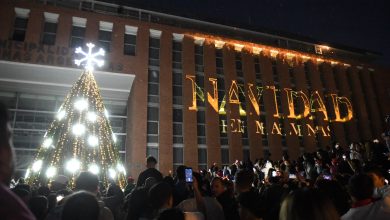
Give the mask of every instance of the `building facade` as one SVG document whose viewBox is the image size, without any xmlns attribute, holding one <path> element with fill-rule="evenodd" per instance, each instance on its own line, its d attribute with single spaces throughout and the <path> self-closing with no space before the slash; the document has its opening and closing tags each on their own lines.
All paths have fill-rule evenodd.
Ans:
<svg viewBox="0 0 390 220">
<path fill-rule="evenodd" d="M 43 135 L 67 92 L 57 88 L 68 88 L 73 82 L 71 76 L 82 72 L 73 64 L 75 47 L 91 42 L 107 51 L 106 64 L 97 76 L 114 131 L 118 138 L 119 149 L 131 175 L 136 175 L 144 169 L 146 155 L 154 155 L 158 160 L 160 169 L 165 175 L 182 164 L 196 168 L 205 168 L 214 163 L 225 165 L 240 160 L 263 158 L 280 159 L 284 153 L 296 159 L 301 153 L 327 147 L 338 141 L 344 148 L 350 143 L 381 138 L 384 126 L 384 116 L 390 113 L 390 77 L 386 70 L 369 64 L 376 55 L 366 51 L 338 48 L 317 43 L 263 33 L 96 1 L 40 1 L 33 3 L 26 1 L 5 1 L 0 11 L 0 98 L 10 107 L 13 118 L 14 138 L 19 172 L 23 173 L 43 139 Z"/>
</svg>

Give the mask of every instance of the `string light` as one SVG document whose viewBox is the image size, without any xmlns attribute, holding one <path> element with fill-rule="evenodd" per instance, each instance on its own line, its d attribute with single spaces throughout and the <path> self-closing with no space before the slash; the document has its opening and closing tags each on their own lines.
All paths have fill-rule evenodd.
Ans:
<svg viewBox="0 0 390 220">
<path fill-rule="evenodd" d="M 113 132 L 112 134 L 112 138 L 114 142 L 115 144 L 117 140 L 117 139 L 115 134 Z"/>
<path fill-rule="evenodd" d="M 111 168 L 109 168 L 109 175 L 111 179 L 115 179 L 116 175 L 116 173 L 115 169 Z"/>
<path fill-rule="evenodd" d="M 25 175 L 25 179 L 29 177 L 30 175 L 30 169 L 27 169 Z"/>
<path fill-rule="evenodd" d="M 57 115 L 57 119 L 60 121 L 65 117 L 66 113 L 64 110 L 62 110 L 58 112 Z"/>
<path fill-rule="evenodd" d="M 43 143 L 42 146 L 45 148 L 49 148 L 52 144 L 53 142 L 52 138 L 46 138 Z"/>
<path fill-rule="evenodd" d="M 118 172 L 121 172 L 126 175 L 126 171 L 123 165 L 121 164 L 117 164 L 117 168 Z"/>
<path fill-rule="evenodd" d="M 41 170 L 43 162 L 42 160 L 38 160 L 34 162 L 32 166 L 32 170 L 33 172 L 37 172 Z"/>
<path fill-rule="evenodd" d="M 51 178 L 55 176 L 57 172 L 57 169 L 55 167 L 51 166 L 46 170 L 46 176 L 49 178 Z"/>
<path fill-rule="evenodd" d="M 109 114 L 107 110 L 108 109 L 104 109 L 104 114 L 106 118 L 109 118 Z"/>
<path fill-rule="evenodd" d="M 75 108 L 79 111 L 81 112 L 82 111 L 87 109 L 88 107 L 88 101 L 85 99 L 81 99 L 77 100 L 74 104 Z"/>
<path fill-rule="evenodd" d="M 88 112 L 87 117 L 88 121 L 93 122 L 95 122 L 97 118 L 97 116 L 95 112 Z"/>
<path fill-rule="evenodd" d="M 75 158 L 73 158 L 67 162 L 66 167 L 66 168 L 69 172 L 74 173 L 79 170 L 81 165 L 80 161 Z"/>
<path fill-rule="evenodd" d="M 92 147 L 96 147 L 98 144 L 98 138 L 95 136 L 92 135 L 88 137 L 88 144 Z"/>
<path fill-rule="evenodd" d="M 99 167 L 94 163 L 92 164 L 90 164 L 88 170 L 90 172 L 96 175 L 99 173 Z"/>
<path fill-rule="evenodd" d="M 74 135 L 79 136 L 83 135 L 85 132 L 85 126 L 82 124 L 76 124 L 72 127 L 72 131 Z"/>
</svg>

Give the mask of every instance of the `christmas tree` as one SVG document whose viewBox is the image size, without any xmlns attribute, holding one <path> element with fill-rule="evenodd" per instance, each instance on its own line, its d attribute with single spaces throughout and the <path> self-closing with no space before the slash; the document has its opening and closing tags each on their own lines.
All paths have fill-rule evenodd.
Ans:
<svg viewBox="0 0 390 220">
<path fill-rule="evenodd" d="M 106 185 L 110 179 L 116 181 L 122 188 L 125 181 L 126 172 L 124 166 L 120 163 L 118 150 L 115 143 L 116 139 L 109 122 L 108 117 L 108 113 L 105 107 L 98 87 L 93 75 L 93 65 L 102 66 L 105 61 L 97 59 L 97 56 L 104 56 L 104 50 L 100 49 L 97 53 L 92 53 L 93 43 L 87 43 L 88 53 L 84 52 L 81 48 L 76 48 L 76 54 L 80 54 L 84 56 L 81 60 L 75 60 L 76 65 L 84 65 L 85 69 L 66 97 L 57 114 L 44 136 L 43 141 L 33 162 L 27 170 L 26 174 L 27 182 L 31 184 L 44 184 L 48 182 L 57 175 L 61 174 L 70 177 L 71 183 L 74 184 L 74 179 L 80 171 L 87 170 L 99 176 L 101 181 Z"/>
</svg>

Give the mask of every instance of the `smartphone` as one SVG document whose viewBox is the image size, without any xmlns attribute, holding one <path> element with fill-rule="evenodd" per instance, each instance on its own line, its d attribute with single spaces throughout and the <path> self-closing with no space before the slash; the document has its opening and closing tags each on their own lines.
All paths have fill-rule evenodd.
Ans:
<svg viewBox="0 0 390 220">
<path fill-rule="evenodd" d="M 289 178 L 292 179 L 296 179 L 297 178 L 295 174 L 289 174 Z"/>
<path fill-rule="evenodd" d="M 56 198 L 57 202 L 59 202 L 65 197 L 62 195 L 58 195 Z"/>
<path fill-rule="evenodd" d="M 277 172 L 276 171 L 272 171 L 272 177 L 276 177 L 277 176 Z"/>
<path fill-rule="evenodd" d="M 344 160 L 346 159 L 346 155 L 344 155 L 342 156 Z"/>
<path fill-rule="evenodd" d="M 327 180 L 331 180 L 332 178 L 332 176 L 330 175 L 323 175 L 323 178 Z"/>
<path fill-rule="evenodd" d="M 192 183 L 193 181 L 192 169 L 190 168 L 186 168 L 185 171 L 185 179 L 187 183 Z"/>
</svg>

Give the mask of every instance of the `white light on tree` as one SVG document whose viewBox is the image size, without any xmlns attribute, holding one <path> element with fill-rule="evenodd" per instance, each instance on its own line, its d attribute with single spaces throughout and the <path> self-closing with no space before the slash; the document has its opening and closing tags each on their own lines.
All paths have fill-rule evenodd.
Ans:
<svg viewBox="0 0 390 220">
<path fill-rule="evenodd" d="M 88 137 L 88 144 L 92 147 L 94 147 L 98 145 L 98 138 L 95 136 L 92 135 Z"/>
<path fill-rule="evenodd" d="M 82 124 L 76 124 L 72 127 L 72 131 L 74 135 L 79 136 L 83 135 L 85 132 L 85 126 Z"/>
<path fill-rule="evenodd" d="M 81 165 L 80 161 L 75 158 L 73 158 L 67 162 L 66 167 L 66 168 L 69 172 L 74 173 L 79 170 Z"/>
<path fill-rule="evenodd" d="M 83 59 L 75 60 L 75 64 L 79 66 L 83 63 L 85 63 L 84 67 L 85 67 L 86 70 L 93 71 L 94 67 L 94 65 L 97 65 L 99 67 L 103 66 L 104 64 L 104 60 L 97 59 L 96 57 L 99 56 L 104 56 L 105 54 L 105 52 L 101 47 L 98 52 L 94 53 L 92 53 L 92 48 L 96 47 L 95 46 L 95 45 L 91 43 L 87 43 L 88 51 L 87 53 L 83 51 L 81 47 L 76 48 L 76 49 L 75 53 L 84 55 Z"/>
<path fill-rule="evenodd" d="M 94 164 L 90 164 L 88 170 L 90 172 L 94 174 L 98 174 L 99 172 L 99 168 L 96 164 L 92 163 Z"/>
<path fill-rule="evenodd" d="M 77 99 L 79 100 L 75 101 L 74 106 L 77 110 L 81 112 L 82 111 L 87 109 L 88 107 L 88 101 L 85 99 Z"/>
<path fill-rule="evenodd" d="M 58 112 L 56 116 L 59 121 L 63 119 L 65 117 L 66 113 L 64 110 L 62 110 Z"/>
<path fill-rule="evenodd" d="M 52 138 L 46 138 L 43 143 L 42 146 L 45 148 L 49 148 L 52 144 L 53 142 Z"/>
<path fill-rule="evenodd" d="M 97 114 L 96 116 L 95 112 L 88 112 L 87 117 L 88 121 L 93 122 L 95 122 L 97 118 Z"/>
<path fill-rule="evenodd" d="M 117 140 L 117 139 L 115 134 L 113 133 L 112 132 L 112 137 L 115 144 Z"/>
<path fill-rule="evenodd" d="M 25 174 L 25 178 L 28 178 L 30 175 L 30 169 L 27 169 Z"/>
<path fill-rule="evenodd" d="M 104 113 L 106 118 L 109 118 L 109 114 L 107 110 L 108 109 L 104 109 Z"/>
<path fill-rule="evenodd" d="M 49 178 L 51 178 L 55 176 L 57 172 L 57 169 L 55 167 L 51 166 L 46 170 L 46 176 Z"/>
<path fill-rule="evenodd" d="M 118 172 L 121 172 L 126 175 L 126 171 L 123 165 L 121 164 L 117 164 L 117 168 Z"/>
<path fill-rule="evenodd" d="M 109 168 L 108 172 L 109 170 L 109 175 L 111 179 L 115 179 L 116 175 L 116 173 L 115 169 L 111 168 Z"/>
<path fill-rule="evenodd" d="M 38 160 L 34 162 L 32 166 L 32 170 L 33 172 L 37 172 L 41 170 L 43 162 L 42 160 Z"/>
</svg>

